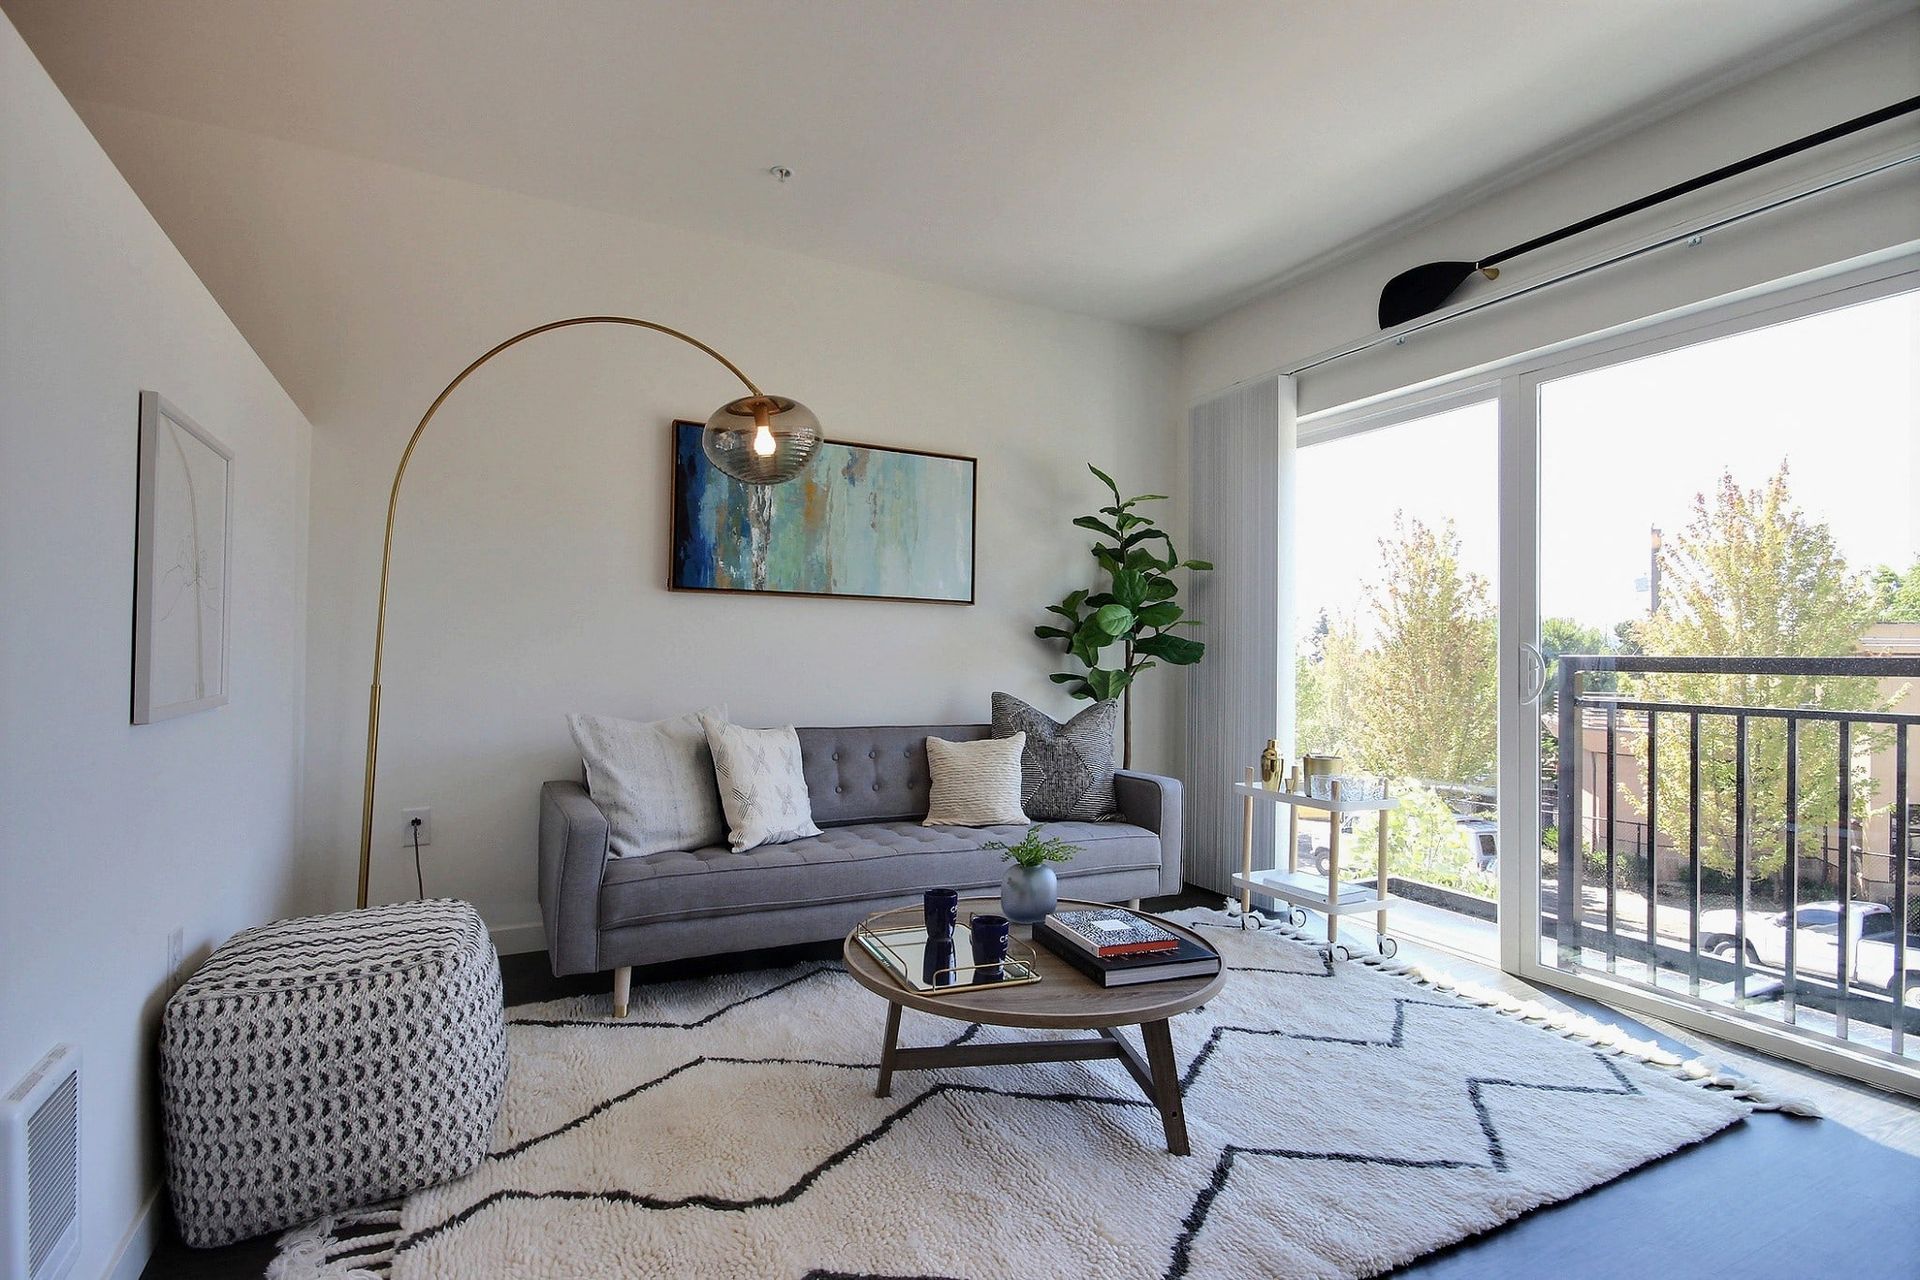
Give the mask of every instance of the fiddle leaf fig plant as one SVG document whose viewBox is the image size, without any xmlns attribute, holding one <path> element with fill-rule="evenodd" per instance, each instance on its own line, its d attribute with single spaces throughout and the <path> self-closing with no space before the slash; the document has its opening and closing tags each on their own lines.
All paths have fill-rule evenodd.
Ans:
<svg viewBox="0 0 1920 1280">
<path fill-rule="evenodd" d="M 1177 630 L 1200 626 L 1175 602 L 1180 588 L 1171 575 L 1176 569 L 1212 570 L 1210 562 L 1180 558 L 1170 535 L 1139 509 L 1167 495 L 1145 494 L 1124 498 L 1112 477 L 1089 463 L 1089 471 L 1109 490 L 1113 503 L 1071 522 L 1100 536 L 1090 551 L 1105 579 L 1093 589 L 1076 590 L 1046 609 L 1061 621 L 1035 626 L 1036 636 L 1059 644 L 1084 670 L 1055 673 L 1049 678 L 1075 697 L 1092 700 L 1125 699 L 1123 762 L 1131 767 L 1131 687 L 1138 674 L 1162 664 L 1185 667 L 1201 661 L 1206 645 Z"/>
</svg>

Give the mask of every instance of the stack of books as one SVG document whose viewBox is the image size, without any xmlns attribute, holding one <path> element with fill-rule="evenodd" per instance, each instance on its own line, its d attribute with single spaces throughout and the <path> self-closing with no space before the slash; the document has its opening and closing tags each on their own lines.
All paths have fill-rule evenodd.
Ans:
<svg viewBox="0 0 1920 1280">
<path fill-rule="evenodd" d="M 1034 940 L 1105 988 L 1185 978 L 1210 976 L 1220 970 L 1221 960 L 1217 952 L 1170 932 L 1129 911 L 1116 908 L 1048 914 L 1033 930 Z"/>
</svg>

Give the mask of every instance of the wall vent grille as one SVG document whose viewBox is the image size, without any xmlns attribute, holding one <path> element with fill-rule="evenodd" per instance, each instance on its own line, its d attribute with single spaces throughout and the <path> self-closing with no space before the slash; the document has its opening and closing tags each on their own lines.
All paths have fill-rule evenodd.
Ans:
<svg viewBox="0 0 1920 1280">
<path fill-rule="evenodd" d="M 79 1052 L 63 1044 L 47 1055 L 0 1103 L 0 1220 L 0 1280 L 55 1280 L 69 1271 L 79 1247 Z"/>
</svg>

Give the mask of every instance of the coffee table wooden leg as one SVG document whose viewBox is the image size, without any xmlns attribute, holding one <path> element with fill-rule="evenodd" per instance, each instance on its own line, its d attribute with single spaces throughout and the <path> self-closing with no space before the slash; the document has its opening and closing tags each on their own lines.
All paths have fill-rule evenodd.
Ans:
<svg viewBox="0 0 1920 1280">
<path fill-rule="evenodd" d="M 875 1097 L 885 1098 L 890 1096 L 892 1078 L 896 1056 L 898 1033 L 902 1009 L 898 1003 L 889 1002 Z"/>
<path fill-rule="evenodd" d="M 1152 1099 L 1161 1113 L 1168 1151 L 1172 1154 L 1183 1156 L 1191 1154 L 1184 1115 L 1178 1071 L 1171 1043 L 1169 1023 L 1163 1020 L 1141 1024 L 1141 1032 L 1153 1084 Z"/>
</svg>

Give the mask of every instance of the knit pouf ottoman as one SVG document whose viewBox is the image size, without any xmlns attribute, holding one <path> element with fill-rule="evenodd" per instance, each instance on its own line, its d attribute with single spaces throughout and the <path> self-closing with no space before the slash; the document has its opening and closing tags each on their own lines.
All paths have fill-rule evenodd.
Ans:
<svg viewBox="0 0 1920 1280">
<path fill-rule="evenodd" d="M 481 917 L 464 901 L 434 900 L 276 922 L 241 932 L 224 944 L 166 1003 L 161 1036 L 162 1105 L 171 1200 L 181 1238 L 192 1247 L 214 1246 L 301 1223 L 331 1211 L 384 1200 L 450 1179 L 474 1167 L 488 1150 L 506 1079 L 506 1047 L 498 960 Z"/>
</svg>

